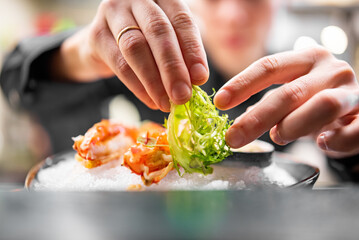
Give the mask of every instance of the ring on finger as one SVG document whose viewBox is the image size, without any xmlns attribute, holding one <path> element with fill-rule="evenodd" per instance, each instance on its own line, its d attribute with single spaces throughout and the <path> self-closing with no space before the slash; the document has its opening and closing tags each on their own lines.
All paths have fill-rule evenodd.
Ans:
<svg viewBox="0 0 359 240">
<path fill-rule="evenodd" d="M 119 42 L 122 35 L 128 31 L 133 30 L 137 30 L 141 31 L 140 27 L 136 26 L 130 26 L 126 27 L 119 32 L 119 35 L 118 33 L 116 40 L 118 46 L 119 44 Z"/>
</svg>

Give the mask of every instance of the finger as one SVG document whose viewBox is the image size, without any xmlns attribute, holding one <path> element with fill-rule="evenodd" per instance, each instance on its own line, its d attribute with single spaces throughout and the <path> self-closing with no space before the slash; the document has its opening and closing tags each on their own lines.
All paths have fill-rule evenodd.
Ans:
<svg viewBox="0 0 359 240">
<path fill-rule="evenodd" d="M 148 4 L 145 4 L 141 1 L 133 1 L 132 10 L 135 18 L 141 28 L 153 55 L 161 76 L 162 82 L 170 99 L 176 104 L 183 104 L 190 99 L 192 91 L 190 77 L 182 55 L 176 34 L 168 18 L 158 5 L 152 1 L 148 1 Z"/>
<path fill-rule="evenodd" d="M 173 0 L 158 0 L 157 3 L 161 7 L 168 17 L 176 33 L 185 62 L 191 78 L 192 84 L 199 85 L 204 84 L 207 80 L 209 76 L 208 66 L 205 51 L 202 42 L 199 30 L 197 26 L 194 22 L 193 18 L 188 7 L 183 1 Z"/>
<path fill-rule="evenodd" d="M 161 81 L 161 78 L 150 49 L 144 36 L 141 31 L 134 29 L 135 30 L 130 30 L 121 35 L 119 42 L 119 48 L 126 62 L 124 66 L 119 66 L 120 68 L 129 66 L 136 75 L 140 82 L 136 81 L 139 83 L 138 88 L 144 88 L 151 98 L 162 111 L 169 111 L 170 109 L 169 99 L 165 89 Z M 129 26 L 137 26 L 138 24 L 130 12 L 121 5 L 116 5 L 106 9 L 106 19 L 114 39 L 118 38 L 119 31 Z M 128 84 L 129 79 L 127 75 L 124 75 L 122 80 Z M 122 72 L 124 70 L 120 69 L 118 70 Z"/>
<path fill-rule="evenodd" d="M 259 101 L 254 104 L 250 106 L 246 109 L 246 112 L 248 112 L 255 108 L 257 106 L 261 104 L 267 100 L 269 95 L 275 91 L 275 89 L 270 89 L 272 90 L 267 91 Z"/>
<path fill-rule="evenodd" d="M 349 154 L 355 154 L 359 153 L 359 116 L 355 115 L 351 123 L 340 128 L 333 130 L 328 131 L 323 133 L 319 135 L 317 139 L 317 143 L 319 147 L 326 151 L 333 152 L 337 152 Z"/>
<path fill-rule="evenodd" d="M 121 80 L 129 90 L 133 92 L 137 98 L 138 98 L 143 102 L 149 107 L 153 109 L 158 109 L 157 105 L 153 102 L 150 96 L 149 96 L 139 80 L 132 70 L 128 65 L 126 61 L 123 57 L 112 34 L 103 18 L 99 18 L 95 20 L 93 29 L 92 33 L 94 41 L 93 45 L 96 50 L 98 54 L 102 59 Z"/>
<path fill-rule="evenodd" d="M 306 75 L 292 82 L 286 84 L 274 90 L 248 111 L 244 113 L 239 117 L 238 117 L 228 131 L 226 137 L 227 143 L 232 147 L 240 147 L 252 141 L 260 136 L 277 124 L 286 116 L 305 102 L 316 93 L 322 90 L 323 86 L 320 82 L 312 79 L 320 78 L 320 75 L 311 74 L 311 76 Z M 308 86 L 308 79 L 314 83 Z"/>
<path fill-rule="evenodd" d="M 280 53 L 265 57 L 255 62 L 242 72 L 237 75 L 228 82 L 219 90 L 214 98 L 214 102 L 217 107 L 224 110 L 231 108 L 241 103 L 247 99 L 252 95 L 274 84 L 280 84 L 289 82 L 306 74 L 311 70 L 315 62 L 313 55 L 308 50 L 294 52 L 294 51 Z"/>
<path fill-rule="evenodd" d="M 261 103 L 257 105 L 237 118 L 232 127 L 228 130 L 226 138 L 229 145 L 233 147 L 239 147 L 250 142 L 257 138 L 277 124 L 289 114 L 300 106 L 317 93 L 326 88 L 332 88 L 336 86 L 337 79 L 342 83 L 340 74 L 336 74 L 329 70 L 325 69 L 314 71 L 291 82 L 285 84 L 277 89 L 276 89 L 266 96 Z M 328 79 L 324 84 L 322 79 Z"/>
<path fill-rule="evenodd" d="M 300 137 L 309 135 L 322 129 L 323 127 L 348 114 L 359 110 L 359 90 L 358 93 L 345 89 L 326 89 L 317 94 L 287 116 L 275 127 L 271 129 L 270 134 L 273 141 L 281 145 L 286 144 Z"/>
<path fill-rule="evenodd" d="M 339 61 L 327 61 L 326 64 L 318 64 L 321 62 L 318 60 L 314 69 L 304 70 L 305 68 L 300 63 L 305 62 L 302 57 L 298 57 L 300 72 L 295 67 L 294 63 L 292 69 L 288 69 L 288 65 L 278 64 L 283 66 L 279 73 L 274 73 L 279 82 L 286 80 L 282 75 L 289 77 L 290 81 L 274 91 L 259 105 L 239 117 L 228 131 L 226 137 L 227 143 L 232 147 L 239 147 L 252 141 L 280 122 L 283 118 L 303 104 L 315 94 L 320 91 L 326 88 L 333 88 L 341 85 L 349 87 L 353 85 L 353 73 L 349 65 Z M 278 83 L 270 74 L 265 77 L 263 75 L 264 86 L 272 81 Z M 311 72 L 298 78 L 293 81 L 292 77 L 307 71 Z M 287 73 L 292 71 L 296 74 L 291 76 Z M 290 66 L 292 59 L 287 59 Z M 251 88 L 251 84 L 245 84 L 247 87 Z M 260 80 L 254 78 L 255 82 Z M 308 52 L 304 55 L 308 57 Z M 254 84 L 252 88 L 257 88 Z M 315 50 L 320 52 L 323 50 Z M 323 54 L 327 52 L 325 50 Z M 310 61 L 308 58 L 306 61 Z M 250 89 L 246 91 L 252 91 Z"/>
</svg>

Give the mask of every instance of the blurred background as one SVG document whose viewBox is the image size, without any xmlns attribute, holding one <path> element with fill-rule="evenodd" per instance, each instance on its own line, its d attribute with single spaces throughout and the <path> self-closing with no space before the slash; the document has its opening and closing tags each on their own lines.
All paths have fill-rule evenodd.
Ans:
<svg viewBox="0 0 359 240">
<path fill-rule="evenodd" d="M 268 48 L 271 53 L 287 50 L 310 44 L 314 41 L 325 46 L 338 58 L 348 61 L 359 75 L 359 0 L 282 0 L 282 4 L 277 13 Z M 84 25 L 91 21 L 101 0 L 0 0 L 0 70 L 5 56 L 16 44 L 20 40 L 27 37 L 54 33 Z M 7 182 L 23 184 L 27 172 L 33 165 L 51 153 L 46 137 L 41 128 L 26 113 L 13 111 L 8 108 L 3 96 L 0 94 L 0 182 Z"/>
</svg>

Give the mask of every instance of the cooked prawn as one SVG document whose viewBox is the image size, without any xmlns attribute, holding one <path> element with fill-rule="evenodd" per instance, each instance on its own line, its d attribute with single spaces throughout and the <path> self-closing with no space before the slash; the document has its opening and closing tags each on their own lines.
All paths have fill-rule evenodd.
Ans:
<svg viewBox="0 0 359 240">
<path fill-rule="evenodd" d="M 93 168 L 114 160 L 120 159 L 130 146 L 135 143 L 138 133 L 138 129 L 126 126 L 125 125 L 107 120 L 102 120 L 101 122 L 97 123 L 86 132 L 84 136 L 82 135 L 73 138 L 74 142 L 73 148 L 77 151 L 76 157 L 74 157 L 87 168 Z"/>
<path fill-rule="evenodd" d="M 153 123 L 149 123 L 142 126 L 140 130 L 140 135 L 136 144 L 130 147 L 130 148 L 124 155 L 124 160 L 123 165 L 127 167 L 137 174 L 140 175 L 145 185 L 148 186 L 153 183 L 157 183 L 165 177 L 173 168 L 173 163 L 167 139 L 167 133 L 165 128 L 157 124 Z"/>
</svg>

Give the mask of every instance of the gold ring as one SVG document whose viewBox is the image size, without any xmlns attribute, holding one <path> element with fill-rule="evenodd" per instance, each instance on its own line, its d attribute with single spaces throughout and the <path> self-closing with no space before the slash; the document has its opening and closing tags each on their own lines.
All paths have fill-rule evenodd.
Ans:
<svg viewBox="0 0 359 240">
<path fill-rule="evenodd" d="M 122 35 L 128 31 L 131 30 L 139 30 L 141 31 L 140 27 L 136 26 L 130 26 L 126 27 L 122 30 L 121 30 L 116 39 L 117 43 L 117 45 L 119 45 L 119 41 Z"/>
</svg>

